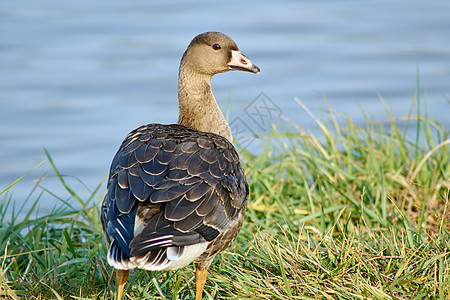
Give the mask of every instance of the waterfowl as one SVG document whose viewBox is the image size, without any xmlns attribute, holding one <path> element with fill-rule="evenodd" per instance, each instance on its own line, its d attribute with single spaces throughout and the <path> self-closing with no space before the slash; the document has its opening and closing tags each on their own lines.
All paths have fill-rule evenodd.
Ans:
<svg viewBox="0 0 450 300">
<path fill-rule="evenodd" d="M 235 70 L 259 73 L 259 68 L 240 52 L 235 42 L 227 35 L 217 32 L 206 32 L 197 36 L 191 41 L 180 62 L 178 91 L 179 115 L 177 124 L 168 125 L 150 124 L 139 127 L 128 134 L 121 145 L 112 162 L 107 185 L 107 192 L 101 205 L 101 222 L 109 247 L 107 259 L 109 264 L 117 270 L 117 299 L 121 299 L 130 269 L 137 268 L 148 270 L 175 270 L 194 262 L 196 267 L 196 300 L 201 299 L 208 269 L 214 257 L 231 244 L 240 230 L 246 209 L 249 191 L 244 172 L 233 144 L 232 133 L 212 93 L 210 81 L 214 74 Z"/>
</svg>

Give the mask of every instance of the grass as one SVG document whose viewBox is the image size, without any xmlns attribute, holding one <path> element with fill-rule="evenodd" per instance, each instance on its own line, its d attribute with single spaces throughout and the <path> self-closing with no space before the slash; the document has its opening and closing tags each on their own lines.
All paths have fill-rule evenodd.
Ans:
<svg viewBox="0 0 450 300">
<path fill-rule="evenodd" d="M 450 299 L 450 209 L 449 200 L 450 182 L 449 131 L 441 124 L 427 117 L 426 113 L 412 115 L 413 107 L 419 107 L 417 96 L 407 116 L 382 122 L 368 120 L 361 127 L 330 108 L 328 121 L 324 122 L 314 117 L 321 132 L 319 137 L 298 128 L 297 132 L 283 133 L 274 132 L 263 139 L 263 153 L 256 156 L 242 150 L 243 160 L 250 186 L 251 195 L 244 225 L 233 246 L 216 258 L 210 269 L 204 299 Z M 55 174 L 71 196 L 63 199 L 40 187 L 39 181 L 26 200 L 32 208 L 26 213 L 12 201 L 12 192 L 15 182 L 1 191 L 0 228 L 0 299 L 114 299 L 114 271 L 106 262 L 106 247 L 99 220 L 99 205 L 105 185 L 101 182 L 88 199 L 82 199 L 70 186 L 68 178 L 60 173 L 47 153 Z M 131 273 L 126 289 L 126 299 L 193 299 L 195 283 L 193 265 L 182 270 L 167 272 L 148 272 L 137 270 Z M 46 216 L 33 218 L 38 202 L 49 195 L 62 203 Z M 12 220 L 6 222 L 6 212 L 13 210 Z M 77 202 L 81 208 L 73 209 L 71 202 Z"/>
</svg>

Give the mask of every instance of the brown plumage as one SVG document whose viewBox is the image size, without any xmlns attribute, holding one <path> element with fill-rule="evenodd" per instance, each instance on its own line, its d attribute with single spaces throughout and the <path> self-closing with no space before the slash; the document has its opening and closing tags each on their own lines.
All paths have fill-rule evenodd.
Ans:
<svg viewBox="0 0 450 300">
<path fill-rule="evenodd" d="M 108 184 L 108 190 L 102 204 L 101 219 L 106 238 L 110 246 L 108 253 L 108 262 L 118 270 L 117 279 L 118 283 L 117 298 L 120 299 L 128 276 L 128 270 L 136 267 L 149 270 L 175 270 L 195 261 L 196 266 L 196 299 L 201 299 L 203 287 L 206 280 L 206 272 L 214 257 L 229 246 L 241 228 L 249 193 L 248 186 L 238 155 L 232 144 L 231 131 L 212 94 L 210 80 L 212 75 L 234 69 L 259 73 L 259 69 L 239 51 L 235 43 L 226 35 L 216 32 L 208 32 L 199 35 L 192 40 L 181 61 L 179 75 L 179 104 L 180 112 L 178 124 L 170 125 L 152 124 L 141 126 L 127 135 L 112 162 Z"/>
</svg>

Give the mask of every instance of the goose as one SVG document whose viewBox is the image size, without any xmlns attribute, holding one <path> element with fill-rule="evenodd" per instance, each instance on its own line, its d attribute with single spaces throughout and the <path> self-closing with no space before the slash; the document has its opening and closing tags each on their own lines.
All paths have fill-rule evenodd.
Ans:
<svg viewBox="0 0 450 300">
<path fill-rule="evenodd" d="M 179 116 L 177 124 L 166 125 L 156 124 L 143 125 L 128 134 L 113 159 L 110 169 L 107 190 L 101 206 L 101 222 L 108 246 L 107 262 L 117 270 L 116 278 L 117 284 L 116 298 L 121 299 L 130 270 L 134 268 L 155 271 L 177 270 L 195 261 L 196 300 L 201 300 L 207 276 L 207 270 L 214 258 L 234 241 L 242 225 L 249 194 L 249 187 L 237 153 L 232 143 L 233 139 L 231 130 L 214 97 L 211 87 L 211 78 L 214 74 L 235 70 L 259 73 L 260 69 L 240 52 L 235 42 L 225 34 L 218 32 L 206 32 L 195 36 L 184 53 L 180 62 L 178 88 Z"/>
</svg>

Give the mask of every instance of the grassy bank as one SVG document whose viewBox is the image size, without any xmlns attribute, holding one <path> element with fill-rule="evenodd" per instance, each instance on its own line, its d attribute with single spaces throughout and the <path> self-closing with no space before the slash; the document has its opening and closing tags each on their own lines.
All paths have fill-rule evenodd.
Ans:
<svg viewBox="0 0 450 300">
<path fill-rule="evenodd" d="M 444 126 L 422 114 L 411 113 L 403 118 L 357 125 L 330 109 L 329 120 L 316 122 L 322 132 L 317 136 L 300 130 L 286 134 L 275 132 L 263 138 L 263 153 L 256 156 L 241 150 L 251 190 L 248 211 L 243 228 L 233 246 L 217 258 L 211 266 L 204 299 L 450 299 L 450 175 L 449 132 Z M 13 206 L 11 188 L 1 193 L 0 230 L 0 299 L 112 299 L 115 288 L 112 268 L 106 264 L 106 249 L 98 216 L 98 207 L 105 184 L 100 184 L 88 199 L 82 199 L 67 183 L 49 158 L 55 173 L 72 196 L 68 199 L 59 199 L 63 204 L 46 217 L 30 218 L 39 200 L 52 194 L 37 185 L 26 201 L 34 204 L 23 219 L 14 218 L 6 223 L 6 211 Z M 193 265 L 182 270 L 167 272 L 147 272 L 136 270 L 130 276 L 126 290 L 127 299 L 193 299 L 195 287 Z M 83 208 L 74 210 L 69 204 L 75 201 Z M 20 207 L 16 204 L 14 215 L 20 214 Z"/>
</svg>

